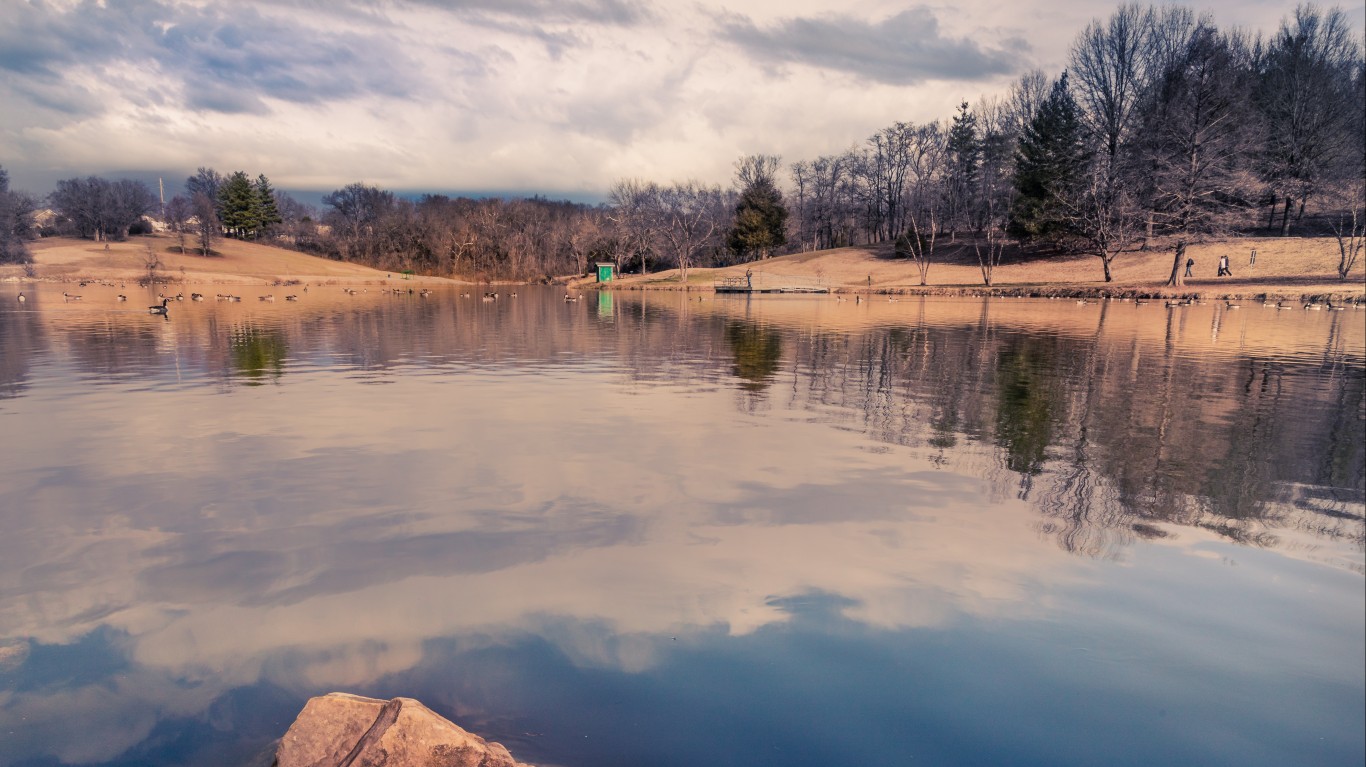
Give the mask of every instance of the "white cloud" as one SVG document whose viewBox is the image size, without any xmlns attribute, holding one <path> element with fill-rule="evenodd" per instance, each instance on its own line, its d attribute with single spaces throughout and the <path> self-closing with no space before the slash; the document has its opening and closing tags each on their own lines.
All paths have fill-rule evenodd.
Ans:
<svg viewBox="0 0 1366 767">
<path fill-rule="evenodd" d="M 402 190 L 503 190 L 597 196 L 621 176 L 727 182 L 736 156 L 762 152 L 796 160 L 844 150 L 891 121 L 946 119 L 960 99 L 1003 92 L 1018 73 L 1034 67 L 1059 70 L 1072 37 L 1090 18 L 1109 11 L 1090 4 L 1006 6 L 984 0 L 948 5 L 812 0 L 746 3 L 742 8 L 717 2 L 637 4 L 611 0 L 428 3 L 183 3 L 172 0 L 139 0 L 107 5 L 5 4 L 0 20 L 0 159 L 17 187 L 44 194 L 57 178 L 130 169 L 185 176 L 199 165 L 267 173 L 280 188 L 328 190 L 358 179 Z M 1215 11 L 1219 23 L 1269 29 L 1291 8 L 1240 2 Z"/>
</svg>

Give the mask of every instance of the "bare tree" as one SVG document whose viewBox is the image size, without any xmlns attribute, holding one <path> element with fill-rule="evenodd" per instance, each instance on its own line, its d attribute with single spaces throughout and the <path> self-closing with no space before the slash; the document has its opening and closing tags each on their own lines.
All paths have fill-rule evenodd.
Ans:
<svg viewBox="0 0 1366 767">
<path fill-rule="evenodd" d="M 202 192 L 196 192 L 190 202 L 193 215 L 194 231 L 199 242 L 199 248 L 202 256 L 208 256 L 212 254 L 212 242 L 221 235 L 221 226 L 218 221 L 215 202 Z"/>
<path fill-rule="evenodd" d="M 912 146 L 918 130 L 913 123 L 897 122 L 868 138 L 864 150 L 859 157 L 858 172 L 866 191 L 870 228 L 876 241 L 894 239 L 903 229 L 905 221 L 904 203 L 907 179 L 910 172 Z"/>
<path fill-rule="evenodd" d="M 1093 21 L 1079 36 L 1073 45 L 1069 70 L 1076 95 L 1088 128 L 1100 145 L 1099 149 L 1118 171 L 1121 152 L 1136 124 L 1135 113 L 1140 96 L 1147 87 L 1144 57 L 1149 48 L 1153 24 L 1153 10 L 1134 4 L 1125 4 L 1115 11 L 1107 22 Z"/>
<path fill-rule="evenodd" d="M 1277 34 L 1260 58 L 1256 101 L 1267 128 L 1260 158 L 1261 173 L 1271 193 L 1272 206 L 1270 221 L 1274 223 L 1276 199 L 1284 200 L 1280 231 L 1283 236 L 1290 233 L 1292 207 L 1298 202 L 1297 218 L 1302 215 L 1306 204 L 1348 152 L 1362 144 L 1362 134 L 1353 130 L 1354 114 L 1361 108 L 1352 94 L 1353 79 L 1361 65 L 1362 51 L 1343 12 L 1335 8 L 1324 12 L 1310 4 L 1298 6 L 1292 19 L 1283 22 Z"/>
<path fill-rule="evenodd" d="M 0 263 L 18 263 L 22 264 L 31 262 L 31 257 L 27 250 L 26 241 L 32 236 L 33 220 L 33 212 L 36 206 L 33 198 L 26 194 L 10 190 L 8 172 L 0 166 Z"/>
<path fill-rule="evenodd" d="M 845 155 L 823 156 L 802 165 L 803 173 L 801 187 L 805 192 L 805 198 L 799 210 L 800 224 L 798 229 L 810 237 L 810 249 L 826 249 L 851 244 L 853 228 L 853 212 L 856 206 L 854 190 L 853 170 L 856 165 L 853 152 Z M 798 167 L 793 166 L 794 178 Z"/>
<path fill-rule="evenodd" d="M 920 285 L 927 285 L 928 272 L 933 259 L 939 234 L 942 230 L 946 211 L 942 186 L 947 154 L 947 137 L 938 124 L 929 124 L 916 130 L 908 152 L 908 173 L 912 179 L 910 195 L 906 207 L 907 230 L 897 239 L 896 248 L 898 255 L 911 257 L 919 270 Z"/>
<path fill-rule="evenodd" d="M 774 155 L 766 155 L 760 154 L 743 156 L 735 162 L 734 187 L 738 192 L 762 184 L 777 186 L 777 175 L 781 165 L 781 157 Z"/>
<path fill-rule="evenodd" d="M 1152 203 L 1159 225 L 1176 236 L 1173 266 L 1167 285 L 1182 286 L 1185 249 L 1190 238 L 1228 231 L 1228 212 L 1250 205 L 1245 194 L 1252 180 L 1247 176 L 1248 132 L 1245 119 L 1250 88 L 1249 50 L 1243 38 L 1218 32 L 1208 20 L 1201 19 L 1192 30 L 1183 51 L 1168 63 L 1145 106 L 1145 160 L 1151 168 Z"/>
<path fill-rule="evenodd" d="M 192 227 L 191 220 L 194 214 L 191 202 L 182 195 L 176 195 L 166 203 L 163 213 L 166 225 L 169 231 L 176 236 L 179 249 L 182 254 L 186 252 L 186 243 Z"/>
<path fill-rule="evenodd" d="M 805 161 L 798 161 L 791 166 L 790 173 L 795 189 L 796 205 L 795 216 L 789 220 L 789 226 L 795 226 L 796 230 L 793 234 L 798 245 L 798 249 L 805 250 L 807 246 L 807 225 L 809 220 L 807 209 L 807 199 L 808 189 L 811 183 L 811 172 L 809 163 Z"/>
<path fill-rule="evenodd" d="M 125 179 L 112 182 L 96 176 L 59 180 L 48 199 L 58 214 L 79 236 L 101 241 L 109 238 L 122 239 L 126 237 L 131 226 L 156 207 L 156 198 L 146 186 L 139 182 Z"/>
<path fill-rule="evenodd" d="M 980 227 L 974 232 L 973 242 L 974 250 L 985 285 L 991 287 L 995 268 L 1000 265 L 1003 256 L 1006 239 L 1004 230 L 1006 218 L 1004 209 L 989 198 L 984 203 L 985 210 L 979 215 Z M 926 275 L 922 272 L 922 285 Z"/>
<path fill-rule="evenodd" d="M 620 232 L 619 240 L 622 248 L 617 255 L 619 271 L 623 266 L 622 259 L 638 255 L 642 274 L 647 273 L 647 258 L 653 250 L 656 236 L 661 226 L 660 203 L 661 188 L 655 183 L 636 179 L 623 179 L 614 183 L 609 195 L 611 211 L 608 216 Z"/>
<path fill-rule="evenodd" d="M 1036 69 L 1025 73 L 1012 86 L 1005 108 L 1008 113 L 1011 133 L 1015 136 L 1020 136 L 1033 120 L 1038 110 L 1047 99 L 1051 89 L 1051 79 L 1041 70 Z"/>
<path fill-rule="evenodd" d="M 1144 230 L 1142 210 L 1124 184 L 1123 178 L 1111 172 L 1103 157 L 1092 163 L 1084 184 L 1067 201 L 1068 228 L 1073 234 L 1073 248 L 1101 259 L 1105 282 L 1112 282 L 1112 261 L 1122 253 L 1135 250 L 1143 238 Z"/>
<path fill-rule="evenodd" d="M 1339 193 L 1339 211 L 1331 220 L 1330 226 L 1339 245 L 1340 259 L 1337 269 L 1341 279 L 1345 281 L 1359 260 L 1366 242 L 1366 183 L 1359 177 L 1347 185 L 1346 189 Z"/>
<path fill-rule="evenodd" d="M 1007 240 L 1005 230 L 1013 185 L 1011 178 L 1014 166 L 1015 136 L 1008 110 L 1000 101 L 993 99 L 982 99 L 974 110 L 978 117 L 981 136 L 981 162 L 976 181 L 968 200 L 969 215 L 973 232 L 973 244 L 985 285 L 990 286 L 994 278 L 994 270 L 1001 262 Z"/>
<path fill-rule="evenodd" d="M 678 264 L 680 282 L 686 283 L 688 269 L 701 249 L 712 243 L 714 237 L 725 225 L 726 213 L 720 188 L 705 186 L 693 180 L 663 188 L 660 195 L 661 210 L 663 214 L 662 239 Z"/>
</svg>

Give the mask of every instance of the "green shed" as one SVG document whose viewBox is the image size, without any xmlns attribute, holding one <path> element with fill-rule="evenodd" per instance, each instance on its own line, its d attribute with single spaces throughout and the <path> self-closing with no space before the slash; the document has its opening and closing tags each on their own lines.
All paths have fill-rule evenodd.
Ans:
<svg viewBox="0 0 1366 767">
<path fill-rule="evenodd" d="M 615 267 L 614 263 L 610 262 L 596 262 L 597 278 L 598 283 L 612 281 L 614 275 Z"/>
</svg>

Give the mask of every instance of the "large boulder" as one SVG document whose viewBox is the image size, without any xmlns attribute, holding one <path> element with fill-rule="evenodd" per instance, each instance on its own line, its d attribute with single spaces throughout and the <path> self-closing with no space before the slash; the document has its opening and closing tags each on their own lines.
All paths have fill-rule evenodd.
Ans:
<svg viewBox="0 0 1366 767">
<path fill-rule="evenodd" d="M 418 701 L 410 698 L 397 698 L 387 701 L 340 693 L 311 698 L 278 745 L 274 764 L 278 767 L 529 767 L 515 761 L 505 747 L 472 734 L 433 712 Z"/>
</svg>

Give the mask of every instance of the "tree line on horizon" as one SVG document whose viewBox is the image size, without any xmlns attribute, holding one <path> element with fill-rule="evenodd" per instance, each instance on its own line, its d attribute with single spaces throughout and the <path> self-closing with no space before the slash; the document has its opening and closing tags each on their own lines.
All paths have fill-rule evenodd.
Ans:
<svg viewBox="0 0 1366 767">
<path fill-rule="evenodd" d="M 895 256 L 914 261 L 925 285 L 932 265 L 947 257 L 976 259 L 987 286 L 1010 244 L 1038 252 L 1094 255 L 1109 282 L 1115 259 L 1135 249 L 1172 248 L 1171 285 L 1181 285 L 1185 247 L 1199 239 L 1260 230 L 1289 235 L 1308 227 L 1338 236 L 1344 280 L 1360 257 L 1366 223 L 1366 57 L 1341 10 L 1299 5 L 1270 38 L 1216 27 L 1211 18 L 1184 7 L 1126 4 L 1084 29 L 1073 42 L 1067 67 L 1054 78 L 1035 70 L 1017 80 L 1006 95 L 962 102 L 950 119 L 926 123 L 896 122 L 841 153 L 783 164 L 778 157 L 759 154 L 739 158 L 732 185 L 621 179 L 613 183 L 606 203 L 594 206 L 540 198 L 476 199 L 426 195 L 413 200 L 359 181 L 325 195 L 320 213 L 240 171 L 225 176 L 203 167 L 163 209 L 141 183 L 92 178 L 63 180 L 48 201 L 58 217 L 53 230 L 95 238 L 127 236 L 144 216 L 156 213 L 185 249 L 188 237 L 206 254 L 218 236 L 268 240 L 324 256 L 390 269 L 470 277 L 530 279 L 586 270 L 592 261 L 611 261 L 621 270 L 678 269 L 682 280 L 693 266 L 722 266 L 794 251 L 889 243 Z M 0 221 L 11 222 L 33 199 L 7 190 L 0 190 Z M 23 227 L 7 225 L 0 260 L 22 253 Z"/>
</svg>

